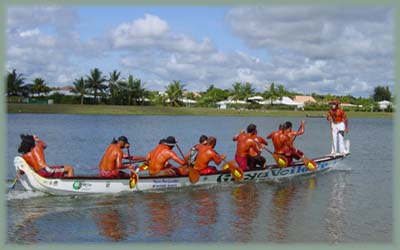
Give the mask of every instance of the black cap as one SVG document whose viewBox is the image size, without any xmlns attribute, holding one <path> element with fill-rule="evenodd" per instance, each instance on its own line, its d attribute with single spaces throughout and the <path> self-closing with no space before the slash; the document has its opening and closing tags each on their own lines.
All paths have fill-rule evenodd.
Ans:
<svg viewBox="0 0 400 250">
<path fill-rule="evenodd" d="M 205 135 L 201 135 L 199 139 L 199 143 L 202 143 L 208 140 L 208 137 Z"/>
<path fill-rule="evenodd" d="M 177 143 L 175 139 L 175 137 L 171 136 L 170 136 L 166 138 L 164 144 L 169 146 L 173 146 Z"/>
<path fill-rule="evenodd" d="M 130 144 L 128 141 L 127 137 L 123 136 L 120 136 L 118 139 L 118 141 L 121 141 L 127 144 Z"/>
<path fill-rule="evenodd" d="M 256 131 L 256 125 L 254 124 L 249 124 L 247 128 L 247 132 L 250 133 L 252 133 Z"/>
<path fill-rule="evenodd" d="M 285 123 L 285 127 L 286 129 L 291 128 L 292 128 L 292 123 L 290 121 L 286 121 Z"/>
</svg>

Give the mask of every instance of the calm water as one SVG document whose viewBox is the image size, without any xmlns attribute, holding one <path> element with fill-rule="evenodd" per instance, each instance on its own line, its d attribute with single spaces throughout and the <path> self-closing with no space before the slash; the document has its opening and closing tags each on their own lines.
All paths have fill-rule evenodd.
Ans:
<svg viewBox="0 0 400 250">
<path fill-rule="evenodd" d="M 111 196 L 103 195 L 76 197 L 49 196 L 44 194 L 24 191 L 20 184 L 6 194 L 8 211 L 7 215 L 8 243 L 115 242 L 215 242 L 334 243 L 341 242 L 364 243 L 390 243 L 392 239 L 392 170 L 393 124 L 391 119 L 349 119 L 350 131 L 347 137 L 351 142 L 351 156 L 341 162 L 335 170 L 315 176 L 299 178 L 279 183 L 244 183 L 186 188 L 164 191 L 153 191 Z M 68 164 L 75 166 L 76 174 L 97 174 L 95 167 L 114 136 L 126 135 L 131 143 L 131 154 L 144 155 L 154 147 L 161 138 L 174 134 L 184 152 L 197 141 L 200 134 L 214 135 L 218 138 L 216 150 L 221 153 L 227 153 L 229 160 L 234 158 L 235 143 L 231 141 L 232 136 L 250 123 L 256 123 L 260 135 L 264 137 L 278 126 L 281 121 L 292 120 L 294 129 L 299 126 L 301 118 L 265 118 L 164 116 L 54 115 L 10 114 L 8 118 L 8 147 L 7 158 L 9 183 L 15 176 L 15 171 L 12 163 L 20 141 L 19 134 L 24 133 L 36 134 L 47 143 L 46 158 L 49 165 Z M 296 139 L 296 145 L 310 157 L 316 157 L 330 152 L 330 142 L 329 125 L 325 119 L 306 118 L 306 133 Z M 271 156 L 265 155 L 268 162 L 272 162 Z"/>
</svg>

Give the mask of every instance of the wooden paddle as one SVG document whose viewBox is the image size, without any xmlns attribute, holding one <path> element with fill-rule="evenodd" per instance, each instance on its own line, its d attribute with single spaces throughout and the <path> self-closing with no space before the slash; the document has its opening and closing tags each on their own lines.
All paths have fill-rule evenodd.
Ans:
<svg viewBox="0 0 400 250">
<path fill-rule="evenodd" d="M 296 134 L 293 140 L 293 144 L 297 136 Z M 297 131 L 298 132 L 299 132 L 301 128 L 301 123 L 300 126 Z"/>
<path fill-rule="evenodd" d="M 235 160 L 230 161 L 228 162 L 225 160 L 222 161 L 226 164 L 222 166 L 222 170 L 228 170 L 231 172 L 232 176 L 236 182 L 241 181 L 244 177 L 244 173 L 242 169 L 235 164 Z"/>
<path fill-rule="evenodd" d="M 242 169 L 235 164 L 236 161 L 234 160 L 227 162 L 225 159 L 221 160 L 225 163 L 222 167 L 222 170 L 229 170 L 231 173 L 233 177 L 236 182 L 241 181 L 244 177 L 244 173 Z M 214 151 L 215 153 L 219 155 L 215 150 Z"/>
<path fill-rule="evenodd" d="M 18 180 L 18 175 L 17 175 L 9 187 L 9 189 L 13 189 L 15 186 Z"/>
<path fill-rule="evenodd" d="M 306 168 L 310 171 L 316 171 L 318 166 L 316 162 L 310 159 L 303 155 L 303 161 Z"/>
<path fill-rule="evenodd" d="M 288 160 L 285 156 L 277 154 L 276 154 L 271 151 L 266 147 L 262 148 L 264 149 L 269 153 L 270 153 L 278 165 L 282 168 L 287 167 L 288 165 Z"/>
<path fill-rule="evenodd" d="M 303 154 L 303 156 L 302 156 L 305 167 L 310 171 L 315 171 L 317 168 L 317 163 L 314 161 L 308 158 Z M 293 140 L 293 144 L 297 136 L 296 134 Z M 301 128 L 301 124 L 298 130 L 299 132 Z"/>
<path fill-rule="evenodd" d="M 189 179 L 191 183 L 195 183 L 199 181 L 200 176 L 199 172 L 197 170 L 190 166 L 190 162 L 188 160 L 189 177 Z M 178 144 L 176 143 L 177 148 L 184 160 L 184 158 L 185 158 L 183 153 Z"/>
<path fill-rule="evenodd" d="M 139 180 L 139 176 L 138 175 L 133 168 L 132 163 L 132 159 L 130 155 L 130 151 L 129 148 L 127 148 L 129 160 L 130 168 L 130 173 L 129 186 L 131 189 L 135 187 Z"/>
<path fill-rule="evenodd" d="M 145 160 L 130 160 L 127 162 L 123 162 L 123 164 L 128 164 L 141 163 L 147 161 Z"/>
</svg>

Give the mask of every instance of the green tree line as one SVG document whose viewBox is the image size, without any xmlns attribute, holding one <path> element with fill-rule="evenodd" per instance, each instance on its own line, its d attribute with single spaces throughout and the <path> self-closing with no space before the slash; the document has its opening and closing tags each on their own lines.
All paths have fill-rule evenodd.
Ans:
<svg viewBox="0 0 400 250">
<path fill-rule="evenodd" d="M 130 74 L 127 78 L 121 78 L 121 72 L 114 70 L 107 75 L 103 74 L 98 68 L 93 68 L 86 76 L 75 79 L 72 83 L 72 92 L 78 96 L 74 98 L 81 104 L 97 104 L 128 105 L 146 105 L 150 104 L 162 105 L 181 106 L 186 105 L 181 101 L 185 98 L 192 99 L 197 101 L 197 106 L 208 107 L 216 107 L 216 103 L 228 99 L 234 101 L 243 100 L 256 95 L 262 96 L 263 98 L 271 101 L 270 106 L 273 106 L 273 102 L 280 99 L 284 96 L 292 97 L 303 94 L 287 90 L 282 84 L 270 83 L 266 84 L 264 92 L 256 92 L 252 84 L 248 82 L 237 82 L 233 83 L 231 88 L 227 89 L 221 89 L 216 87 L 212 84 L 203 92 L 196 95 L 192 92 L 186 91 L 186 85 L 177 80 L 174 80 L 166 86 L 164 95 L 156 91 L 148 91 L 144 83 Z M 38 97 L 42 94 L 47 95 L 52 90 L 42 78 L 35 78 L 31 83 L 26 83 L 26 79 L 23 74 L 17 73 L 14 68 L 11 72 L 7 72 L 5 80 L 7 84 L 6 91 L 8 96 Z M 310 95 L 318 102 L 308 107 L 318 109 L 319 103 L 326 103 L 334 99 L 339 99 L 344 103 L 348 103 L 356 105 L 361 105 L 368 108 L 377 104 L 373 102 L 385 100 L 393 101 L 393 97 L 388 86 L 377 86 L 369 98 L 355 97 L 348 95 L 344 96 L 324 95 L 313 93 Z"/>
</svg>

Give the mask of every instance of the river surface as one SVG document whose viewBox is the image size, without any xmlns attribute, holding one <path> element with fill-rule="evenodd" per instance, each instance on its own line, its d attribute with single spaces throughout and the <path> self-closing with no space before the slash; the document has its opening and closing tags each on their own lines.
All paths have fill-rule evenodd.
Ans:
<svg viewBox="0 0 400 250">
<path fill-rule="evenodd" d="M 345 137 L 351 141 L 351 155 L 337 165 L 334 170 L 313 176 L 303 177 L 277 183 L 261 182 L 234 183 L 117 195 L 94 195 L 82 197 L 70 196 L 50 196 L 42 193 L 25 191 L 19 183 L 5 194 L 7 209 L 7 242 L 21 244 L 50 243 L 90 243 L 113 242 L 135 243 L 184 242 L 207 243 L 211 242 L 232 243 L 320 243 L 327 244 L 348 242 L 353 243 L 391 243 L 393 235 L 392 191 L 393 177 L 393 119 L 353 118 L 349 117 L 350 133 Z M 7 180 L 9 184 L 15 177 L 13 159 L 17 154 L 21 133 L 36 134 L 47 143 L 46 160 L 51 165 L 67 164 L 74 166 L 77 175 L 97 175 L 96 167 L 105 149 L 114 137 L 126 135 L 131 143 L 131 155 L 144 155 L 154 147 L 160 139 L 172 135 L 176 137 L 180 146 L 185 152 L 196 143 L 201 134 L 216 136 L 218 140 L 216 150 L 220 153 L 226 153 L 228 159 L 234 159 L 235 145 L 231 137 L 250 123 L 256 124 L 260 135 L 264 137 L 277 128 L 279 123 L 289 120 L 293 122 L 293 128 L 298 129 L 301 118 L 173 116 L 54 115 L 42 114 L 8 114 L 7 119 Z M 330 153 L 330 128 L 326 120 L 319 118 L 306 118 L 306 133 L 296 138 L 296 145 L 310 158 Z M 274 162 L 268 154 L 264 154 L 268 163 Z"/>
</svg>

